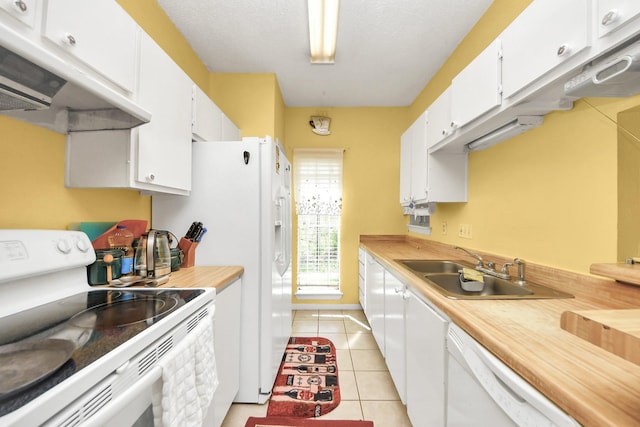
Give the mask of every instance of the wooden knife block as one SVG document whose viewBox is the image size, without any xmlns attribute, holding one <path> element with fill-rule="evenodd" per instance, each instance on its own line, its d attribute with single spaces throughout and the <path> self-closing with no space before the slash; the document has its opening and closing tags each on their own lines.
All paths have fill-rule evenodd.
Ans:
<svg viewBox="0 0 640 427">
<path fill-rule="evenodd" d="M 195 263 L 195 251 L 198 243 L 182 237 L 178 243 L 178 247 L 182 250 L 184 254 L 184 258 L 182 263 L 181 268 L 193 267 Z"/>
</svg>

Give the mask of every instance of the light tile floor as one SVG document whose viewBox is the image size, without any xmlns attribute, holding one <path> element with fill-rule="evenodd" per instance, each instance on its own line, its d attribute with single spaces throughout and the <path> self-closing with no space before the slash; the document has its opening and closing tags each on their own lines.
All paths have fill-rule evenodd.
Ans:
<svg viewBox="0 0 640 427">
<path fill-rule="evenodd" d="M 360 310 L 298 310 L 293 313 L 292 336 L 317 336 L 324 337 L 332 341 L 336 347 L 341 397 L 341 401 L 337 408 L 319 419 L 364 420 L 373 421 L 376 427 L 411 427 L 405 407 L 400 400 L 385 363 L 373 337 L 364 313 Z M 266 416 L 267 404 L 233 404 L 221 427 L 244 427 L 247 418 L 251 416 L 260 417 Z"/>
</svg>

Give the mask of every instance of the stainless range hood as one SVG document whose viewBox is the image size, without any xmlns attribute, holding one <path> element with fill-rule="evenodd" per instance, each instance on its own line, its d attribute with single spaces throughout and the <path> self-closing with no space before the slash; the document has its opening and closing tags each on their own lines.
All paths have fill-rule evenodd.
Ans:
<svg viewBox="0 0 640 427">
<path fill-rule="evenodd" d="M 34 54 L 38 59 L 27 57 L 0 45 L 0 113 L 15 118 L 62 133 L 73 131 L 115 130 L 129 129 L 148 122 L 152 115 L 126 97 L 96 80 L 86 73 L 80 72 L 74 67 L 44 51 Z"/>
</svg>

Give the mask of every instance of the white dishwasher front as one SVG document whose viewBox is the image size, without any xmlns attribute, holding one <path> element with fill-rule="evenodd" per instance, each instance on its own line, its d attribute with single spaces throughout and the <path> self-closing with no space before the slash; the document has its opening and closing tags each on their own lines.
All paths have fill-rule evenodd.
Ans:
<svg viewBox="0 0 640 427">
<path fill-rule="evenodd" d="M 447 412 L 446 417 L 448 427 L 501 426 L 542 426 L 575 427 L 581 425 L 573 419 L 498 359 L 459 327 L 452 323 L 449 327 L 447 338 L 448 364 Z"/>
</svg>

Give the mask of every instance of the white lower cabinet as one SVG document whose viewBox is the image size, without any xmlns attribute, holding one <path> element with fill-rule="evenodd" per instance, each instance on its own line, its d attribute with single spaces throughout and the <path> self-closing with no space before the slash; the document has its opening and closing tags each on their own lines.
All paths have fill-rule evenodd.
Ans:
<svg viewBox="0 0 640 427">
<path fill-rule="evenodd" d="M 449 320 L 445 315 L 439 313 L 409 288 L 406 294 L 405 312 L 406 320 L 406 403 L 408 416 L 414 426 L 431 426 L 436 427 L 445 425 L 446 400 L 446 337 Z"/>
<path fill-rule="evenodd" d="M 239 389 L 240 373 L 240 312 L 237 308 L 241 305 L 241 278 L 232 283 L 217 293 L 215 306 L 214 347 L 219 384 L 214 395 L 214 413 L 215 427 L 220 427 Z"/>
<path fill-rule="evenodd" d="M 451 320 L 432 305 L 416 291 L 407 286 L 390 271 L 386 269 L 370 254 L 363 250 L 366 256 L 365 269 L 366 307 L 365 312 L 375 339 L 384 357 L 391 377 L 402 401 L 406 405 L 409 418 L 413 426 L 444 427 L 446 410 L 446 363 L 447 357 L 446 344 L 447 328 Z"/>
<path fill-rule="evenodd" d="M 385 309 L 384 286 L 384 269 L 371 255 L 367 254 L 366 259 L 366 309 L 365 313 L 368 321 L 371 327 L 374 338 L 383 356 L 385 355 Z"/>
<path fill-rule="evenodd" d="M 402 402 L 406 404 L 405 397 L 405 380 L 406 382 L 405 364 L 405 285 L 388 271 L 385 271 L 384 276 L 385 289 L 384 296 L 385 307 L 384 324 L 385 348 L 385 358 L 388 369 Z"/>
<path fill-rule="evenodd" d="M 366 253 L 363 248 L 359 248 L 358 254 L 359 266 L 359 301 L 362 308 L 366 313 Z"/>
</svg>

